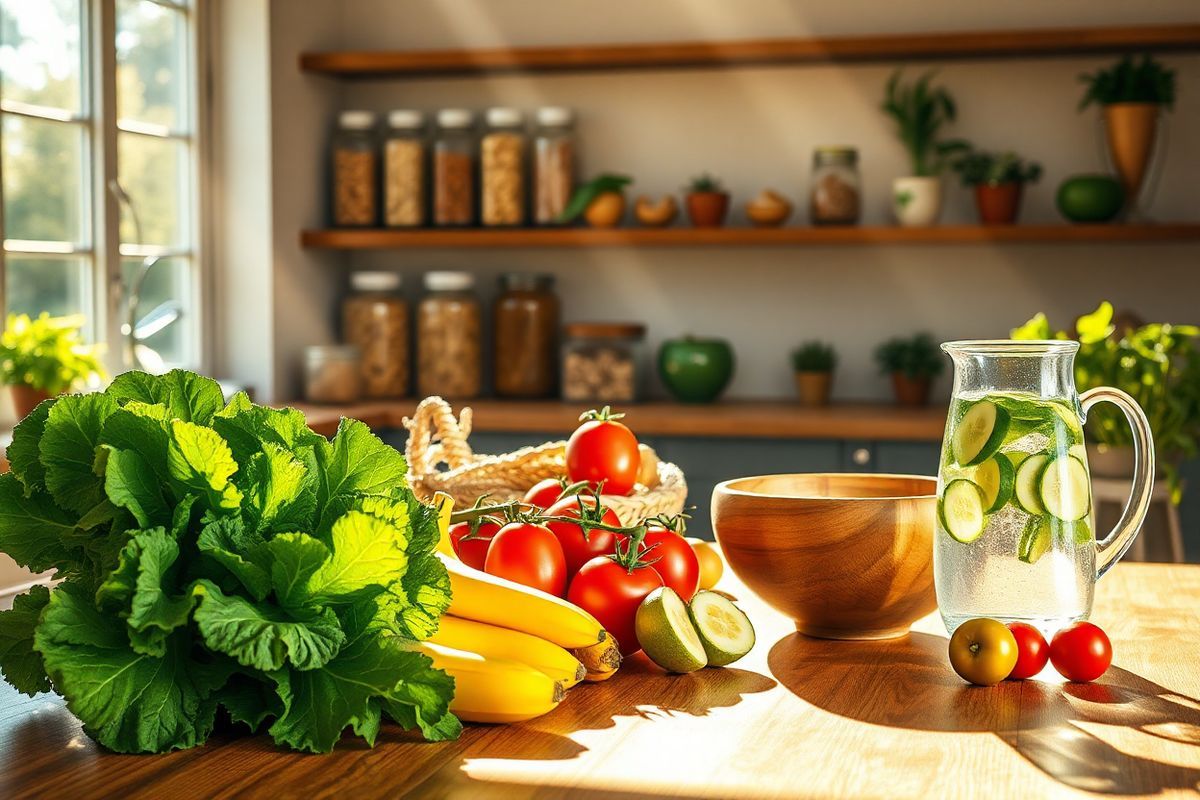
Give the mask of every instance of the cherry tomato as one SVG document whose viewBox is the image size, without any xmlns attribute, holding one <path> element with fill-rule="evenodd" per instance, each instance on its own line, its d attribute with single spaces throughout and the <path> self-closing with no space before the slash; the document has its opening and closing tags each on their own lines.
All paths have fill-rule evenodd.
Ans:
<svg viewBox="0 0 1200 800">
<path fill-rule="evenodd" d="M 721 556 L 712 542 L 705 541 L 698 538 L 687 537 L 686 541 L 691 545 L 699 561 L 700 569 L 699 589 L 712 589 L 717 585 L 724 571 L 724 564 Z"/>
<path fill-rule="evenodd" d="M 1018 656 L 1016 664 L 1008 677 L 1013 680 L 1022 680 L 1031 678 L 1041 672 L 1048 662 L 1050 655 L 1050 649 L 1048 644 L 1037 628 L 1026 623 L 1014 622 L 1007 625 L 1016 640 L 1018 651 Z"/>
<path fill-rule="evenodd" d="M 1106 634 L 1098 626 L 1081 620 L 1057 632 L 1052 639 L 1050 646 L 1050 660 L 1057 671 L 1071 682 L 1089 682 L 1101 677 L 1110 665 L 1112 660 L 1112 645 Z"/>
<path fill-rule="evenodd" d="M 641 458 L 636 437 L 626 426 L 617 421 L 622 415 L 613 415 L 606 406 L 600 412 L 592 411 L 581 417 L 584 421 L 571 436 L 566 446 L 567 471 L 571 481 L 603 482 L 603 493 L 627 496 L 635 485 Z"/>
<path fill-rule="evenodd" d="M 543 526 L 529 523 L 514 522 L 506 525 L 494 536 L 488 550 L 484 566 L 485 572 L 562 597 L 566 589 L 567 581 L 566 564 L 562 548 L 554 534 Z"/>
<path fill-rule="evenodd" d="M 481 523 L 475 536 L 470 536 L 470 522 L 460 522 L 451 525 L 448 531 L 453 549 L 460 561 L 476 569 L 483 570 L 488 548 L 492 539 L 502 526 L 498 523 L 488 522 Z"/>
<path fill-rule="evenodd" d="M 569 601 L 591 613 L 616 640 L 622 655 L 629 655 L 641 649 L 636 637 L 635 622 L 637 609 L 650 592 L 663 585 L 661 577 L 650 566 L 637 566 L 631 569 L 606 556 L 598 556 L 584 564 L 572 581 L 567 596 Z"/>
<path fill-rule="evenodd" d="M 597 556 L 614 553 L 614 533 L 606 530 L 591 528 L 585 534 L 580 524 L 551 521 L 545 524 L 559 540 L 565 556 L 569 576 L 575 575 L 586 562 Z M 581 509 L 586 509 L 588 518 L 595 518 L 596 501 L 594 497 L 576 495 L 562 499 L 546 510 L 547 516 L 581 517 Z M 612 509 L 603 506 L 599 521 L 612 526 L 620 526 L 620 520 Z"/>
<path fill-rule="evenodd" d="M 698 558 L 691 545 L 679 534 L 664 527 L 649 527 L 646 532 L 643 542 L 643 555 L 662 579 L 664 585 L 675 590 L 684 602 L 689 602 L 697 590 L 700 577 L 700 564 Z"/>
<path fill-rule="evenodd" d="M 991 686 L 999 683 L 1010 675 L 1018 659 L 1018 645 L 1013 633 L 1003 624 L 993 619 L 977 618 L 962 623 L 955 631 L 949 642 L 949 657 L 954 670 L 965 680 L 976 685 Z"/>
<path fill-rule="evenodd" d="M 547 478 L 540 481 L 529 489 L 522 498 L 522 502 L 542 509 L 548 508 L 559 500 L 564 487 L 561 481 L 555 478 Z"/>
</svg>

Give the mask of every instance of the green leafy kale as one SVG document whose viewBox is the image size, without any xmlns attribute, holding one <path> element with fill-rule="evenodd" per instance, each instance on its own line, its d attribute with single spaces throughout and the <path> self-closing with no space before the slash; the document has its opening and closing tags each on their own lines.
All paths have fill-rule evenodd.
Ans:
<svg viewBox="0 0 1200 800">
<path fill-rule="evenodd" d="M 95 740 L 118 752 L 160 752 L 203 744 L 221 710 L 253 731 L 266 724 L 275 741 L 303 751 L 329 752 L 348 728 L 373 743 L 384 716 L 433 740 L 457 737 L 462 727 L 448 710 L 454 681 L 411 645 L 433 634 L 450 598 L 449 577 L 433 551 L 438 535 L 435 512 L 417 501 L 406 483 L 406 460 L 360 422 L 344 419 L 332 441 L 311 431 L 299 411 L 256 406 L 242 393 L 226 404 L 217 383 L 184 370 L 158 376 L 133 371 L 117 377 L 105 392 L 48 399 L 17 426 L 9 451 L 13 472 L 0 476 L 0 549 L 33 571 L 55 570 L 55 587 L 35 586 L 0 615 L 0 669 L 9 683 L 26 694 L 56 690 Z"/>
</svg>

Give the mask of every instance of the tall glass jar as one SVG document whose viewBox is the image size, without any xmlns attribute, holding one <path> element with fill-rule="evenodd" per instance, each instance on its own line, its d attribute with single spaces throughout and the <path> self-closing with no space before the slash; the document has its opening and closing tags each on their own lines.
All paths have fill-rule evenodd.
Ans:
<svg viewBox="0 0 1200 800">
<path fill-rule="evenodd" d="M 472 130 L 473 116 L 471 112 L 463 109 L 443 109 L 437 115 L 438 133 L 434 144 L 433 169 L 433 223 L 438 226 L 467 226 L 474 222 L 475 197 L 474 138 Z"/>
<path fill-rule="evenodd" d="M 331 147 L 332 196 L 331 201 L 333 224 L 338 227 L 372 226 L 378 221 L 378 145 L 375 133 L 375 115 L 368 111 L 343 111 L 339 116 Z"/>
<path fill-rule="evenodd" d="M 398 398 L 408 395 L 410 362 L 409 307 L 401 292 L 402 280 L 398 273 L 379 271 L 359 271 L 350 275 L 351 294 L 343 301 L 343 337 L 347 344 L 354 345 L 360 352 L 363 395 L 368 398 Z"/>
<path fill-rule="evenodd" d="M 557 224 L 575 189 L 575 173 L 576 149 L 573 111 L 563 107 L 542 107 L 536 113 L 537 126 L 534 142 L 533 191 L 534 222 L 539 225 L 550 225 Z"/>
<path fill-rule="evenodd" d="M 858 153 L 854 147 L 820 147 L 814 150 L 812 182 L 810 201 L 810 219 L 813 225 L 852 225 L 859 221 L 861 210 L 861 184 L 858 168 Z"/>
<path fill-rule="evenodd" d="M 438 395 L 448 399 L 469 399 L 479 395 L 482 382 L 482 317 L 480 304 L 474 293 L 475 280 L 470 273 L 450 271 L 433 271 L 425 274 L 424 283 L 427 294 L 419 304 L 417 316 L 417 388 L 421 396 Z"/>
<path fill-rule="evenodd" d="M 388 128 L 384 138 L 383 153 L 384 168 L 383 172 L 384 224 L 393 227 L 416 227 L 424 224 L 426 215 L 426 161 L 425 118 L 421 112 L 412 110 L 394 110 L 388 116 Z"/>
<path fill-rule="evenodd" d="M 500 294 L 495 300 L 493 317 L 494 329 L 494 388 L 497 396 L 528 398 L 546 397 L 553 394 L 557 359 L 557 338 L 560 310 L 558 298 L 553 291 L 554 279 L 549 274 L 509 273 L 500 277 Z"/>
<path fill-rule="evenodd" d="M 360 353 L 356 347 L 347 345 L 316 345 L 305 348 L 304 379 L 304 396 L 307 402 L 327 404 L 344 404 L 357 402 L 361 397 L 361 386 Z"/>
<path fill-rule="evenodd" d="M 484 226 L 519 226 L 526 222 L 526 178 L 527 138 L 523 130 L 524 117 L 516 108 L 490 108 L 486 113 L 487 129 L 480 142 L 481 204 L 481 221 Z"/>
</svg>

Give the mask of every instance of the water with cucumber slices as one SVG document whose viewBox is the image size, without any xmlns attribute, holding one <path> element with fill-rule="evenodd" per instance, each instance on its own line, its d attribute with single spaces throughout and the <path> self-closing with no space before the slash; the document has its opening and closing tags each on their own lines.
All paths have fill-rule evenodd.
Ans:
<svg viewBox="0 0 1200 800">
<path fill-rule="evenodd" d="M 1024 621 L 1050 633 L 1086 616 L 1092 604 L 1096 551 L 1091 512 L 1090 479 L 1079 416 L 1068 402 L 1021 392 L 971 392 L 955 396 L 948 419 L 939 478 L 934 568 L 939 609 L 949 631 L 973 617 L 991 617 L 1005 622 Z"/>
</svg>

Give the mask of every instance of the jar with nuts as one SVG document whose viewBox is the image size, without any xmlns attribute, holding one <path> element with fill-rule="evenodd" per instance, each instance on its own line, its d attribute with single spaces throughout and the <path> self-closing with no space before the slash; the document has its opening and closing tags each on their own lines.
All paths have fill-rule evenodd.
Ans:
<svg viewBox="0 0 1200 800">
<path fill-rule="evenodd" d="M 378 146 L 375 134 L 375 115 L 368 111 L 344 111 L 338 117 L 338 127 L 332 140 L 332 213 L 334 225 L 340 227 L 358 227 L 375 225 L 378 218 Z"/>
<path fill-rule="evenodd" d="M 443 109 L 437 116 L 438 132 L 433 151 L 433 223 L 438 226 L 467 226 L 473 224 L 476 195 L 473 124 L 473 116 L 470 111 L 462 109 Z"/>
<path fill-rule="evenodd" d="M 642 394 L 642 382 L 645 371 L 645 326 L 637 324 L 615 323 L 573 323 L 564 326 L 562 373 L 562 395 L 564 400 L 573 402 L 626 403 L 638 400 Z"/>
<path fill-rule="evenodd" d="M 860 198 L 860 179 L 857 166 L 858 158 L 857 150 L 849 147 L 820 147 L 814 150 L 812 184 L 810 198 L 810 220 L 815 225 L 853 225 L 859 221 L 861 207 Z"/>
<path fill-rule="evenodd" d="M 426 142 L 424 134 L 425 118 L 421 112 L 412 110 L 394 110 L 388 116 L 388 127 L 383 146 L 383 200 L 385 225 L 393 227 L 416 227 L 424 224 L 426 215 Z"/>
<path fill-rule="evenodd" d="M 360 353 L 355 346 L 315 345 L 305 348 L 304 383 L 304 396 L 307 402 L 325 404 L 343 404 L 357 402 L 361 396 Z"/>
<path fill-rule="evenodd" d="M 526 186 L 527 139 L 523 129 L 524 117 L 516 108 L 490 108 L 486 113 L 487 130 L 480 142 L 481 204 L 481 221 L 484 226 L 519 226 L 526 222 Z"/>
<path fill-rule="evenodd" d="M 425 274 L 424 282 L 427 293 L 418 306 L 417 319 L 417 388 L 421 396 L 437 395 L 447 399 L 470 399 L 479 395 L 482 381 L 482 317 L 480 304 L 474 293 L 474 276 L 469 273 L 450 271 L 433 271 Z"/>
<path fill-rule="evenodd" d="M 537 126 L 534 139 L 533 188 L 534 195 L 533 204 L 534 221 L 539 225 L 561 224 L 561 217 L 575 189 L 575 137 L 573 129 L 574 115 L 570 109 L 561 107 L 542 107 L 536 112 Z"/>
<path fill-rule="evenodd" d="M 364 396 L 368 398 L 398 398 L 408 395 L 410 359 L 409 308 L 401 292 L 402 281 L 400 274 L 384 271 L 357 271 L 350 275 L 351 294 L 343 301 L 343 337 L 347 344 L 357 347 L 361 354 L 361 377 Z"/>
</svg>

